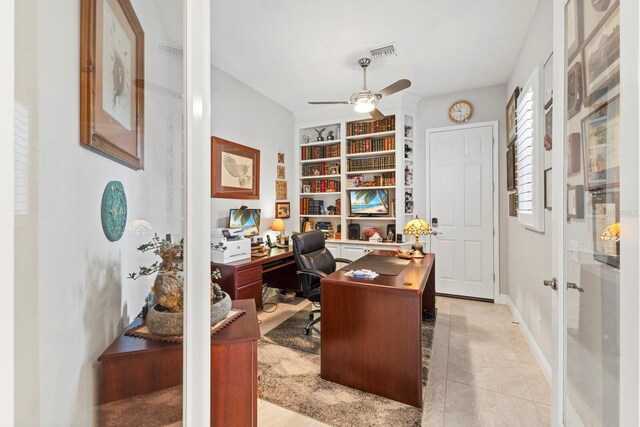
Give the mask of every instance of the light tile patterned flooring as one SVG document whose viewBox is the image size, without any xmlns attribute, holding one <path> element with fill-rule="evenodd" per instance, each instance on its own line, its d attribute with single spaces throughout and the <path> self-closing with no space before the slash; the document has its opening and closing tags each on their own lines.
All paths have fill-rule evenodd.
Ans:
<svg viewBox="0 0 640 427">
<path fill-rule="evenodd" d="M 431 363 L 422 426 L 550 426 L 550 388 L 547 382 L 506 306 L 480 302 L 437 297 L 438 316 L 434 333 L 433 354 Z M 323 424 L 265 401 L 258 401 L 258 423 L 259 427 L 306 426 L 323 426 Z M 272 313 L 262 312 L 258 314 L 262 335 L 308 304 L 306 301 L 297 299 L 295 303 L 279 304 L 276 311 Z"/>
</svg>

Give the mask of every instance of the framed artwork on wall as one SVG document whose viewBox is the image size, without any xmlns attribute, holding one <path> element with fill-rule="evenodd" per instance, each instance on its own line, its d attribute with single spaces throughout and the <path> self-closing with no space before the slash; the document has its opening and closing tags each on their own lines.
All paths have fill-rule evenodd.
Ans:
<svg viewBox="0 0 640 427">
<path fill-rule="evenodd" d="M 586 41 L 583 49 L 584 71 L 585 101 L 585 106 L 589 106 L 619 83 L 620 79 L 620 9 L 618 5 L 610 10 Z"/>
<path fill-rule="evenodd" d="M 517 193 L 513 193 L 509 194 L 509 216 L 513 217 L 517 217 L 517 213 L 518 197 Z"/>
<path fill-rule="evenodd" d="M 543 79 L 544 87 L 543 91 L 544 101 L 544 108 L 547 109 L 552 105 L 553 101 L 553 52 L 551 54 L 545 63 L 543 69 L 544 81 Z"/>
<path fill-rule="evenodd" d="M 276 200 L 285 200 L 288 198 L 287 195 L 287 181 L 276 181 Z"/>
<path fill-rule="evenodd" d="M 216 137 L 212 137 L 211 166 L 211 198 L 259 199 L 260 191 L 260 151 L 249 147 Z"/>
<path fill-rule="evenodd" d="M 552 136 L 553 126 L 552 122 L 553 116 L 553 110 L 551 107 L 545 114 L 545 125 L 544 146 L 547 151 L 552 150 Z"/>
<path fill-rule="evenodd" d="M 572 175 L 580 172 L 581 168 L 581 135 L 580 133 L 573 133 L 569 135 L 567 143 L 567 174 Z"/>
<path fill-rule="evenodd" d="M 594 259 L 612 266 L 618 268 L 620 267 L 620 247 L 619 243 L 620 233 L 620 204 L 619 191 L 601 191 L 592 193 L 593 223 Z"/>
<path fill-rule="evenodd" d="M 585 184 L 589 192 L 599 188 L 612 187 L 618 187 L 620 178 L 619 155 L 619 128 L 620 124 L 619 109 L 619 95 L 598 108 L 582 120 L 583 155 L 584 159 Z"/>
<path fill-rule="evenodd" d="M 583 185 L 579 185 L 575 186 L 568 186 L 567 191 L 567 218 L 584 219 L 584 195 L 585 191 Z"/>
<path fill-rule="evenodd" d="M 517 125 L 517 101 L 519 94 L 520 89 L 516 87 L 506 107 L 506 127 L 507 145 L 511 144 L 515 141 L 516 137 Z"/>
<path fill-rule="evenodd" d="M 507 168 L 506 166 L 507 174 L 507 190 L 511 191 L 516 189 L 516 180 L 515 161 L 516 157 L 515 152 L 515 144 L 511 144 L 507 150 L 506 157 Z"/>
<path fill-rule="evenodd" d="M 549 168 L 544 171 L 544 203 L 545 209 L 550 210 L 552 209 L 552 168 Z"/>
<path fill-rule="evenodd" d="M 583 76 L 582 63 L 578 60 L 569 70 L 567 78 L 567 109 L 568 119 L 570 119 L 577 114 L 581 110 L 583 101 Z"/>
<path fill-rule="evenodd" d="M 565 32 L 566 58 L 570 63 L 578 53 L 582 44 L 583 34 L 582 5 L 582 0 L 568 0 L 565 6 Z"/>
<path fill-rule="evenodd" d="M 275 210 L 276 214 L 276 218 L 278 218 L 285 219 L 290 218 L 290 202 L 276 202 Z"/>
<path fill-rule="evenodd" d="M 144 133 L 144 33 L 141 25 L 129 0 L 81 0 L 80 82 L 80 144 L 96 151 L 136 170 L 143 169 Z"/>
<path fill-rule="evenodd" d="M 278 165 L 277 168 L 277 174 L 276 178 L 284 180 L 285 178 L 285 166 L 281 165 Z"/>
</svg>

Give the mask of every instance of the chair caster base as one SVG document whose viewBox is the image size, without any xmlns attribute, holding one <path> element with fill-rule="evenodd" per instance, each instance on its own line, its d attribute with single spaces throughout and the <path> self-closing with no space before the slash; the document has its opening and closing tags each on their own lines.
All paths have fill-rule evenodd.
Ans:
<svg viewBox="0 0 640 427">
<path fill-rule="evenodd" d="M 304 335 L 309 335 L 310 331 L 310 330 L 309 328 L 305 328 L 304 331 Z"/>
</svg>

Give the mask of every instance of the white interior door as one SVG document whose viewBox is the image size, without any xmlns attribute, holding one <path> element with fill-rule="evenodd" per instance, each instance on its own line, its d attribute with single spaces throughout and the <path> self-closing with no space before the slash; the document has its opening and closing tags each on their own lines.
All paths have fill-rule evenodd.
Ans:
<svg viewBox="0 0 640 427">
<path fill-rule="evenodd" d="M 493 125 L 480 125 L 427 131 L 427 159 L 429 179 L 430 217 L 435 232 L 431 239 L 431 251 L 436 254 L 436 292 L 439 293 L 494 300 L 494 257 L 493 238 L 494 232 L 493 209 Z"/>
</svg>

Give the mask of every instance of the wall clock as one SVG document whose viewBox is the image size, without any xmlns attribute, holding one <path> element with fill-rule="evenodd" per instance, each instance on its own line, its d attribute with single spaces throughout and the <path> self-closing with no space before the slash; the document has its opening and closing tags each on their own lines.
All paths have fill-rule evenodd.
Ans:
<svg viewBox="0 0 640 427">
<path fill-rule="evenodd" d="M 110 181 L 106 186 L 103 193 L 101 208 L 101 216 L 103 231 L 110 242 L 118 241 L 122 236 L 126 227 L 127 215 L 127 202 L 123 184 L 118 181 Z"/>
<path fill-rule="evenodd" d="M 466 122 L 471 118 L 473 110 L 472 105 L 467 101 L 459 100 L 452 105 L 449 110 L 449 118 L 454 122 L 458 123 L 462 123 Z"/>
</svg>

